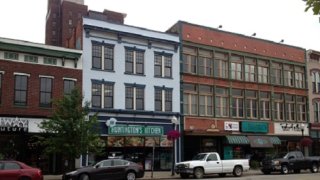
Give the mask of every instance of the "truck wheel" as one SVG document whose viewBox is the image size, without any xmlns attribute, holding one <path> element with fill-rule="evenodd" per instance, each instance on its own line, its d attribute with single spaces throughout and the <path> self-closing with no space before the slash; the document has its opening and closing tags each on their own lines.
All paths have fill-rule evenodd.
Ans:
<svg viewBox="0 0 320 180">
<path fill-rule="evenodd" d="M 183 173 L 181 173 L 180 176 L 182 179 L 186 179 L 189 178 L 189 174 Z"/>
<path fill-rule="evenodd" d="M 203 178 L 204 172 L 202 168 L 195 168 L 194 171 L 194 177 L 197 179 L 199 179 Z"/>
<path fill-rule="evenodd" d="M 241 166 L 236 166 L 235 168 L 234 166 L 233 174 L 235 177 L 239 177 L 242 176 L 243 170 Z"/>
<path fill-rule="evenodd" d="M 226 173 L 219 173 L 219 177 L 225 177 L 226 175 Z"/>
<path fill-rule="evenodd" d="M 289 172 L 288 166 L 286 165 L 282 165 L 281 168 L 281 174 L 288 174 Z"/>
<path fill-rule="evenodd" d="M 311 169 L 310 169 L 312 173 L 317 173 L 319 170 L 318 164 L 314 163 L 312 163 Z"/>
</svg>

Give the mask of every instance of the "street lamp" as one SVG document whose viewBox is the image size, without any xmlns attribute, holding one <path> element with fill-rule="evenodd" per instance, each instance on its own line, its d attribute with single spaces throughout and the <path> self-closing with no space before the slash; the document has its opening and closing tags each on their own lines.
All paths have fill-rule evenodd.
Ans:
<svg viewBox="0 0 320 180">
<path fill-rule="evenodd" d="M 175 158 L 175 139 L 179 137 L 175 137 L 175 136 L 180 136 L 178 135 L 173 136 L 171 135 L 169 135 L 173 137 L 170 137 L 170 138 L 172 141 L 172 162 L 171 175 L 174 176 L 174 172 Z M 172 128 L 172 132 L 176 132 L 176 124 L 177 126 L 179 122 L 178 120 L 174 115 L 171 120 L 173 130 Z"/>
<path fill-rule="evenodd" d="M 302 141 L 304 137 L 304 129 L 305 125 L 303 124 L 302 123 L 300 127 L 301 129 L 302 136 L 301 139 L 300 144 L 301 148 L 300 146 L 301 152 L 303 152 L 303 148 L 304 148 L 302 145 Z"/>
<path fill-rule="evenodd" d="M 301 124 L 301 125 L 302 139 L 304 136 L 304 130 L 305 124 Z"/>
</svg>

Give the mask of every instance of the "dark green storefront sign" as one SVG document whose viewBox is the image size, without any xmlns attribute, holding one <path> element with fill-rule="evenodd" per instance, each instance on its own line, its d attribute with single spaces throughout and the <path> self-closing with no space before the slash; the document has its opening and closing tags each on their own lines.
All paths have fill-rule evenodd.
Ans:
<svg viewBox="0 0 320 180">
<path fill-rule="evenodd" d="M 162 136 L 164 131 L 162 126 L 149 126 L 131 125 L 116 125 L 112 127 L 108 127 L 108 134 L 111 135 L 125 135 L 150 136 Z"/>
<path fill-rule="evenodd" d="M 264 122 L 247 122 L 243 121 L 245 122 L 241 122 L 241 131 L 244 132 L 263 133 L 268 133 L 268 123 Z"/>
</svg>

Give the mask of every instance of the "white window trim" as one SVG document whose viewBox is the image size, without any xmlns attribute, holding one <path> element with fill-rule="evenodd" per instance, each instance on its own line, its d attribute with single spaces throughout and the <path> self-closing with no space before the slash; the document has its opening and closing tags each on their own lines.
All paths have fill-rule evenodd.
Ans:
<svg viewBox="0 0 320 180">
<path fill-rule="evenodd" d="M 64 80 L 77 81 L 77 79 L 73 78 L 67 78 L 63 77 L 62 79 Z"/>
<path fill-rule="evenodd" d="M 40 75 L 39 74 L 39 78 L 49 78 L 54 79 L 54 76 Z"/>
<path fill-rule="evenodd" d="M 24 73 L 14 72 L 14 75 L 18 75 L 31 77 L 30 76 L 30 74 Z"/>
</svg>

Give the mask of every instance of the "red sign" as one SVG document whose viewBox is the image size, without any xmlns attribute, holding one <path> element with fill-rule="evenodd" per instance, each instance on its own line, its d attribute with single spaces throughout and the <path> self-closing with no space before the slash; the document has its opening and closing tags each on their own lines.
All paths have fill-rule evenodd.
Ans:
<svg viewBox="0 0 320 180">
<path fill-rule="evenodd" d="M 311 123 L 311 130 L 320 130 L 320 123 Z"/>
</svg>

